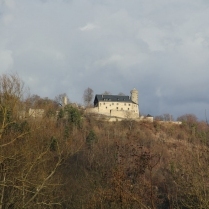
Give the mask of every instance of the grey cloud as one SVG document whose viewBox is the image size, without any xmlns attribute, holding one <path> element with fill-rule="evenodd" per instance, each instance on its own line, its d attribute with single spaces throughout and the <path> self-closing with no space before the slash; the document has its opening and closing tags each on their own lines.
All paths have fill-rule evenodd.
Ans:
<svg viewBox="0 0 209 209">
<path fill-rule="evenodd" d="M 156 115 L 169 112 L 175 116 L 186 113 L 192 112 L 203 118 L 202 110 L 207 109 L 208 100 L 207 91 L 209 87 L 207 80 L 209 73 L 208 69 L 209 43 L 209 30 L 206 23 L 209 18 L 209 6 L 206 1 L 184 0 L 186 1 L 174 0 L 166 1 L 160 0 L 156 2 L 149 0 L 132 0 L 128 1 L 124 0 L 87 1 L 81 0 L 50 1 L 44 0 L 30 2 L 22 0 L 12 6 L 14 1 L 10 0 L 10 7 L 2 4 L 0 19 L 0 72 L 16 71 L 22 77 L 33 93 L 53 98 L 57 94 L 66 92 L 72 101 L 82 102 L 82 95 L 85 88 L 90 87 L 97 93 L 101 93 L 106 90 L 115 94 L 122 92 L 128 94 L 131 89 L 135 87 L 139 90 L 140 94 L 139 100 L 140 104 L 140 111 Z"/>
</svg>

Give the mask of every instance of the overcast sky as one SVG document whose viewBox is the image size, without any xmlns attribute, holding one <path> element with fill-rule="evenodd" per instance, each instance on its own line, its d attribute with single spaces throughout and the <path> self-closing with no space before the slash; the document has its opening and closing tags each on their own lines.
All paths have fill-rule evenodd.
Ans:
<svg viewBox="0 0 209 209">
<path fill-rule="evenodd" d="M 30 89 L 31 94 L 37 94 L 43 97 L 54 98 L 57 94 L 66 93 L 72 102 L 82 103 L 82 97 L 84 90 L 88 87 L 92 88 L 95 94 L 100 94 L 106 91 L 116 94 L 122 92 L 129 95 L 131 89 L 136 88 L 139 92 L 139 102 L 141 114 L 150 114 L 154 116 L 169 113 L 177 117 L 183 114 L 190 113 L 197 115 L 199 119 L 205 119 L 205 110 L 209 113 L 209 0 L 203 0 L 68 0 L 0 0 L 0 74 L 6 73 L 17 72 L 24 82 Z"/>
</svg>

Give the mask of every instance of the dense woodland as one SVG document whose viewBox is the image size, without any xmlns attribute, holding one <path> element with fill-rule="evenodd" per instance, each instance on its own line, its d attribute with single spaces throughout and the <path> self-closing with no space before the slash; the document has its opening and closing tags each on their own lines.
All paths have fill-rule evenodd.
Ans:
<svg viewBox="0 0 209 209">
<path fill-rule="evenodd" d="M 22 80 L 16 75 L 1 75 L 0 80 L 0 209 L 21 209 L 25 208 L 36 209 L 42 208 L 57 209 L 61 208 L 66 209 L 178 209 L 204 209 L 209 208 L 209 169 L 208 165 L 209 155 L 209 127 L 207 123 L 198 121 L 194 115 L 188 114 L 178 118 L 183 121 L 182 125 L 176 125 L 155 121 L 154 123 L 133 121 L 129 119 L 119 122 L 108 122 L 93 115 L 86 114 L 82 109 L 68 105 L 63 108 L 55 101 L 47 99 L 42 99 L 38 96 L 26 97 L 25 89 Z M 21 117 L 21 111 L 26 111 L 31 107 L 45 109 L 44 118 Z"/>
</svg>

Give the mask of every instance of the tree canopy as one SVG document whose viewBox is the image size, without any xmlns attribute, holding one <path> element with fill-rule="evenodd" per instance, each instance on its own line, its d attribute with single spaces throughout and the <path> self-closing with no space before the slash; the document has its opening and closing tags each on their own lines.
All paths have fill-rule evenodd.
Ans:
<svg viewBox="0 0 209 209">
<path fill-rule="evenodd" d="M 85 89 L 83 96 L 83 99 L 86 106 L 90 106 L 91 103 L 93 98 L 93 90 L 92 89 L 88 87 L 89 88 Z"/>
</svg>

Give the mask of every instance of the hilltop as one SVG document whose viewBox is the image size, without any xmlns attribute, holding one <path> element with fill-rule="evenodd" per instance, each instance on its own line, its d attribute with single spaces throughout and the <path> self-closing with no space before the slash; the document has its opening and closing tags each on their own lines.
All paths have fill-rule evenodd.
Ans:
<svg viewBox="0 0 209 209">
<path fill-rule="evenodd" d="M 46 110 L 41 117 L 20 117 L 19 110 L 24 107 L 33 100 L 23 100 L 21 96 L 21 83 L 16 77 L 4 76 L 0 80 L 1 101 L 0 108 L 0 208 L 76 208 L 89 208 L 117 209 L 140 208 L 144 209 L 191 208 L 209 208 L 209 170 L 208 166 L 209 152 L 209 127 L 207 123 L 198 121 L 190 115 L 181 116 L 182 124 L 178 125 L 170 123 L 139 121 L 128 119 L 120 121 L 110 122 L 84 112 L 82 108 L 70 104 L 63 107 L 47 100 L 41 100 L 40 107 Z"/>
</svg>

